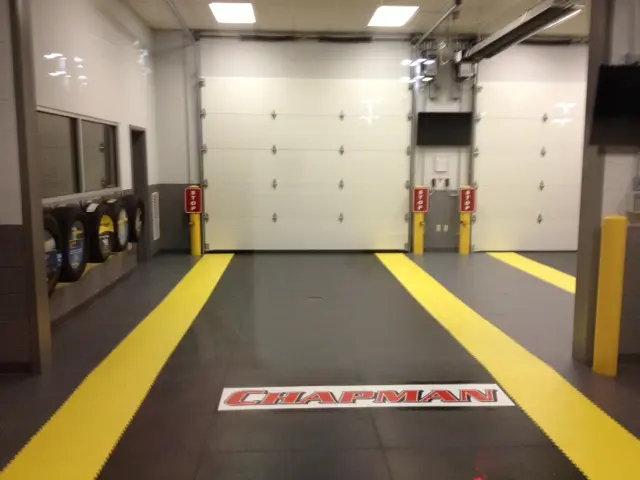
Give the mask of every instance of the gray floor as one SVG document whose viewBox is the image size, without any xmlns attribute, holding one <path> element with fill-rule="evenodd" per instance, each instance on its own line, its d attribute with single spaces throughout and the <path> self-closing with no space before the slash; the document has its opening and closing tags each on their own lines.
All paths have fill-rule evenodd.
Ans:
<svg viewBox="0 0 640 480">
<path fill-rule="evenodd" d="M 415 262 L 469 306 L 512 338 L 552 367 L 584 394 L 635 435 L 640 437 L 640 416 L 637 409 L 640 404 L 640 365 L 636 363 L 621 364 L 618 378 L 610 379 L 593 374 L 590 368 L 574 361 L 571 356 L 574 296 L 485 254 L 476 254 L 466 257 L 453 253 L 436 253 L 412 257 Z M 554 254 L 546 254 L 533 257 L 555 267 L 562 265 L 568 270 L 571 264 L 570 254 L 556 254 L 559 258 L 553 258 Z"/>
<path fill-rule="evenodd" d="M 519 408 L 420 409 L 402 408 L 217 412 L 222 387 L 241 387 L 315 385 L 371 385 L 443 382 L 493 382 L 492 377 L 420 306 L 372 254 L 249 254 L 236 255 L 208 302 L 164 368 L 147 398 L 101 473 L 101 480 L 191 479 L 204 480 L 378 480 L 470 479 L 485 478 L 531 480 L 555 478 L 565 480 L 582 479 L 582 475 Z"/>
<path fill-rule="evenodd" d="M 577 269 L 577 252 L 526 252 L 520 254 L 538 262 L 549 266 L 567 274 L 575 276 Z"/>
<path fill-rule="evenodd" d="M 170 291 L 191 267 L 193 260 L 189 255 L 160 255 L 151 262 L 140 266 L 133 273 L 105 294 L 71 315 L 53 332 L 53 370 L 41 376 L 0 376 L 0 471 L 19 450 L 39 429 L 62 404 L 81 382 Z"/>
</svg>

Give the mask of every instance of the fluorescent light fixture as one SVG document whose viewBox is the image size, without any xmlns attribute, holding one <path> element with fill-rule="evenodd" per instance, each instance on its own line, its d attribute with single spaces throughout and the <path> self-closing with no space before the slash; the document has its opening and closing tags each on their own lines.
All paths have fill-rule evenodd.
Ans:
<svg viewBox="0 0 640 480">
<path fill-rule="evenodd" d="M 403 66 L 407 66 L 411 65 L 412 61 L 411 59 L 403 59 L 400 64 Z"/>
<path fill-rule="evenodd" d="M 500 30 L 474 46 L 466 52 L 463 59 L 467 61 L 476 62 L 486 58 L 490 58 L 512 46 L 517 44 L 546 29 L 556 25 L 577 15 L 583 11 L 583 7 L 567 0 L 545 0 L 527 11 L 523 15 Z"/>
<path fill-rule="evenodd" d="M 426 60 L 423 58 L 419 58 L 410 63 L 411 68 L 419 65 L 423 63 Z"/>
<path fill-rule="evenodd" d="M 400 27 L 406 24 L 416 13 L 419 7 L 417 6 L 381 6 L 376 9 L 368 24 L 369 27 Z"/>
<path fill-rule="evenodd" d="M 55 72 L 50 72 L 49 75 L 53 77 L 56 77 L 60 76 L 65 75 L 68 73 L 65 71 L 57 71 Z"/>
<path fill-rule="evenodd" d="M 215 18 L 218 23 L 243 24 L 251 24 L 256 22 L 254 11 L 251 3 L 222 3 L 215 2 L 208 4 Z"/>
<path fill-rule="evenodd" d="M 75 62 L 79 63 L 83 62 L 83 59 L 81 57 L 75 56 L 74 59 Z"/>
<path fill-rule="evenodd" d="M 51 53 L 49 54 L 44 55 L 45 60 L 46 59 L 53 59 L 61 57 L 63 57 L 63 54 L 59 53 Z"/>
</svg>

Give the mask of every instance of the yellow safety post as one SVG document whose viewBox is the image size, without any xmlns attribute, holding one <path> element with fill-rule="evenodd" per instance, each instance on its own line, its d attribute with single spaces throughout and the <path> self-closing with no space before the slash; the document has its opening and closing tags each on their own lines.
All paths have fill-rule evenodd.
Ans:
<svg viewBox="0 0 640 480">
<path fill-rule="evenodd" d="M 599 374 L 613 377 L 617 376 L 623 290 L 628 220 L 622 216 L 608 216 L 603 221 L 599 268 L 595 332 L 593 371 Z"/>
<path fill-rule="evenodd" d="M 425 220 L 425 213 L 413 213 L 413 253 L 421 256 L 424 252 L 424 242 Z"/>
<path fill-rule="evenodd" d="M 190 218 L 189 222 L 190 228 L 191 252 L 191 256 L 202 256 L 202 246 L 201 223 L 201 214 L 190 214 Z"/>
<path fill-rule="evenodd" d="M 459 245 L 459 253 L 463 255 L 467 255 L 470 253 L 471 235 L 471 213 L 461 212 L 460 217 Z"/>
</svg>

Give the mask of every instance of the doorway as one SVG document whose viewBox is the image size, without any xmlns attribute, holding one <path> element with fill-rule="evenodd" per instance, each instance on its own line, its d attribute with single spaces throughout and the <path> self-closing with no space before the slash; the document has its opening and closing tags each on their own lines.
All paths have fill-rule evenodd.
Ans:
<svg viewBox="0 0 640 480">
<path fill-rule="evenodd" d="M 138 262 L 147 262 L 151 260 L 153 253 L 151 241 L 150 208 L 150 190 L 148 180 L 147 149 L 146 140 L 146 130 L 140 127 L 130 126 L 133 186 L 134 194 L 144 202 L 144 225 L 142 238 L 138 242 L 137 246 L 138 258 Z"/>
</svg>

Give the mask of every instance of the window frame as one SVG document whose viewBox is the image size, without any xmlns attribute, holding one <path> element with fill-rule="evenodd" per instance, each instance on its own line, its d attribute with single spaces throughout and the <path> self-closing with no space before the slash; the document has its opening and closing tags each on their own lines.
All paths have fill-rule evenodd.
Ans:
<svg viewBox="0 0 640 480">
<path fill-rule="evenodd" d="M 116 122 L 106 120 L 98 118 L 50 108 L 38 106 L 37 113 L 42 113 L 60 116 L 72 120 L 75 131 L 75 158 L 77 162 L 76 169 L 77 172 L 79 193 L 75 193 L 56 197 L 42 198 L 42 205 L 49 205 L 78 200 L 84 200 L 117 194 L 122 192 L 121 179 L 121 170 L 119 150 L 119 137 L 120 125 Z M 85 169 L 83 147 L 82 127 L 83 121 L 95 123 L 105 126 L 113 127 L 114 136 L 113 141 L 113 161 L 116 165 L 110 165 L 109 168 L 115 176 L 115 186 L 96 190 L 87 191 L 85 181 Z"/>
</svg>

